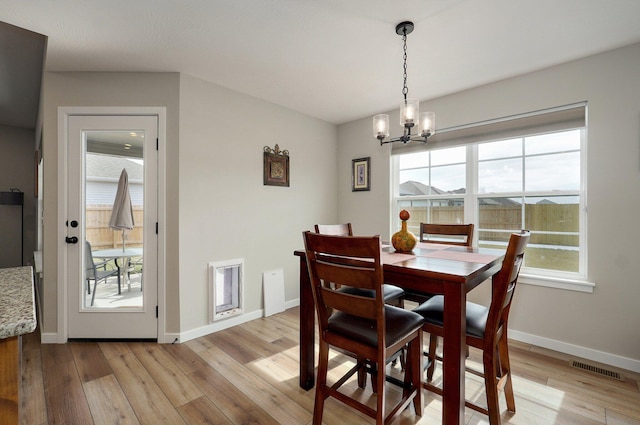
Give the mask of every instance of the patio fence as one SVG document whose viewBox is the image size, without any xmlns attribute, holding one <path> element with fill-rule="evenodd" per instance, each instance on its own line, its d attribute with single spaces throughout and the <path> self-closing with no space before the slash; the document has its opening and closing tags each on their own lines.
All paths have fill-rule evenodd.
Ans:
<svg viewBox="0 0 640 425">
<path fill-rule="evenodd" d="M 122 248 L 122 231 L 113 229 L 109 227 L 109 222 L 111 215 L 112 205 L 87 205 L 86 210 L 86 238 L 91 244 L 93 250 L 116 248 Z M 144 212 L 142 206 L 134 206 L 133 209 L 135 225 L 133 230 L 125 230 L 125 242 L 127 247 L 143 247 L 143 222 Z"/>
<path fill-rule="evenodd" d="M 533 234 L 529 243 L 534 244 L 569 246 L 578 246 L 578 234 L 566 234 L 579 232 L 579 206 L 575 204 L 525 204 L 525 222 L 522 226 L 522 209 L 520 205 L 508 206 L 499 205 L 481 206 L 479 216 L 480 239 L 484 241 L 507 241 L 510 234 L 502 232 L 492 232 L 493 229 L 513 231 L 524 229 L 540 232 L 551 232 L 546 234 Z M 420 222 L 427 222 L 439 224 L 456 223 L 462 223 L 464 215 L 463 206 L 433 206 L 430 211 L 431 217 L 429 221 L 427 207 L 423 206 L 403 206 L 412 215 L 408 223 L 408 228 L 418 236 Z M 552 234 L 559 231 L 565 234 Z"/>
</svg>

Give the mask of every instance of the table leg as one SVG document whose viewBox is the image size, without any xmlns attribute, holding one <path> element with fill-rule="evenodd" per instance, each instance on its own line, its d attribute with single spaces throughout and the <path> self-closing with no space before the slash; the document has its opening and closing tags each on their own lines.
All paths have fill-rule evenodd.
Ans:
<svg viewBox="0 0 640 425">
<path fill-rule="evenodd" d="M 118 262 L 118 258 L 114 258 L 114 264 L 115 264 L 118 271 L 118 276 L 117 280 L 118 288 L 118 295 L 122 294 L 121 293 L 121 272 L 122 270 Z"/>
<path fill-rule="evenodd" d="M 300 316 L 299 321 L 300 343 L 300 373 L 299 383 L 300 387 L 306 390 L 313 388 L 314 384 L 314 350 L 315 328 L 315 314 L 313 296 L 306 260 L 304 257 L 300 257 Z"/>
<path fill-rule="evenodd" d="M 126 282 L 128 291 L 130 292 L 131 287 L 131 283 L 128 274 L 129 269 L 130 257 L 125 257 L 123 260 L 122 279 Z"/>
<path fill-rule="evenodd" d="M 465 392 L 465 360 L 466 356 L 465 345 L 466 321 L 466 293 L 465 286 L 459 283 L 451 282 L 444 282 L 444 326 L 443 361 L 443 373 L 444 377 L 443 388 L 443 424 L 464 424 Z"/>
</svg>

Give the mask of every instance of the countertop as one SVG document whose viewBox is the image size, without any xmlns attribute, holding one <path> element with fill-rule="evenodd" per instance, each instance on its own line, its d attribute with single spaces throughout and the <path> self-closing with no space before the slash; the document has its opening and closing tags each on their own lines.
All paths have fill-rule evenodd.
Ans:
<svg viewBox="0 0 640 425">
<path fill-rule="evenodd" d="M 0 339 L 8 338 L 29 333 L 34 331 L 36 327 L 35 300 L 34 296 L 33 275 L 33 271 L 31 266 L 23 266 L 25 267 L 4 268 L 0 270 Z"/>
</svg>

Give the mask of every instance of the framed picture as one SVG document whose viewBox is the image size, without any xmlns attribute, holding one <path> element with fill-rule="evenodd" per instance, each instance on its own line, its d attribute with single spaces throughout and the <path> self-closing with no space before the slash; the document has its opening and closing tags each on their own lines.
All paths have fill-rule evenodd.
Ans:
<svg viewBox="0 0 640 425">
<path fill-rule="evenodd" d="M 289 155 L 288 150 L 280 151 L 277 144 L 274 149 L 272 149 L 265 145 L 263 156 L 263 170 L 264 176 L 263 185 L 282 186 L 289 187 Z"/>
<path fill-rule="evenodd" d="M 365 158 L 360 158 L 352 160 L 352 191 L 370 191 L 370 157 Z"/>
</svg>

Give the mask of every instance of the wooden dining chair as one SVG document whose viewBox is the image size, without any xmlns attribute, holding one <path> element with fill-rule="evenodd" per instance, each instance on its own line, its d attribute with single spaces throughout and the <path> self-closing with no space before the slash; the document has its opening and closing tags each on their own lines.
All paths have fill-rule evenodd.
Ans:
<svg viewBox="0 0 640 425">
<path fill-rule="evenodd" d="M 316 233 L 338 236 L 353 236 L 352 224 L 349 222 L 342 224 L 315 224 L 314 227 Z M 389 284 L 384 284 L 383 287 L 384 298 L 386 303 L 403 308 L 404 308 L 404 301 L 405 291 L 401 288 L 395 285 Z M 340 289 L 355 295 L 368 296 L 373 297 L 374 295 L 373 291 L 365 291 L 352 287 L 347 286 Z"/>
<path fill-rule="evenodd" d="M 420 227 L 419 238 L 420 242 L 431 242 L 441 244 L 465 246 L 471 246 L 473 240 L 474 224 L 442 224 L 420 223 Z M 433 295 L 409 291 L 405 291 L 405 299 L 418 303 L 422 303 L 428 300 Z"/>
<path fill-rule="evenodd" d="M 353 236 L 352 225 L 349 221 L 348 223 L 338 224 L 315 224 L 314 228 L 316 233 L 331 235 L 348 236 Z"/>
<path fill-rule="evenodd" d="M 375 419 L 377 425 L 390 424 L 412 402 L 417 415 L 421 417 L 423 410 L 421 389 L 422 363 L 422 330 L 423 318 L 417 313 L 385 304 L 383 296 L 383 271 L 380 259 L 381 247 L 379 236 L 356 237 L 325 235 L 307 231 L 303 233 L 308 268 L 318 320 L 319 332 L 319 356 L 313 420 L 313 425 L 321 425 L 325 400 L 331 397 Z M 389 357 L 406 345 L 408 350 L 402 394 L 399 401 L 393 406 L 386 407 L 385 366 Z M 377 397 L 362 398 L 358 390 L 355 398 L 340 387 L 370 362 L 379 367 L 380 374 L 374 371 L 377 390 Z M 350 353 L 357 359 L 354 366 L 332 385 L 327 382 L 330 348 Z M 336 282 L 343 286 L 349 286 L 375 292 L 375 297 L 358 296 L 335 289 L 329 282 Z M 375 408 L 366 403 L 366 399 L 375 399 Z"/>
<path fill-rule="evenodd" d="M 473 241 L 474 225 L 472 224 L 442 224 L 420 223 L 420 242 L 431 242 L 443 244 L 466 246 L 471 246 Z"/>
<path fill-rule="evenodd" d="M 515 402 L 512 384 L 507 338 L 508 320 L 511 305 L 526 247 L 530 237 L 530 231 L 511 234 L 501 269 L 492 279 L 492 299 L 489 307 L 466 302 L 466 344 L 483 351 L 483 372 L 468 369 L 468 371 L 484 378 L 487 403 L 486 409 L 467 400 L 464 405 L 489 416 L 490 425 L 500 425 L 500 417 L 498 391 L 504 389 L 508 412 L 515 412 Z M 442 395 L 442 389 L 431 384 L 436 359 L 444 362 L 448 361 L 436 356 L 437 338 L 443 336 L 444 297 L 440 295 L 433 297 L 413 310 L 425 318 L 423 330 L 430 333 L 429 350 L 429 359 L 430 363 L 427 373 L 426 388 Z M 443 341 L 446 345 L 446 336 Z"/>
</svg>

